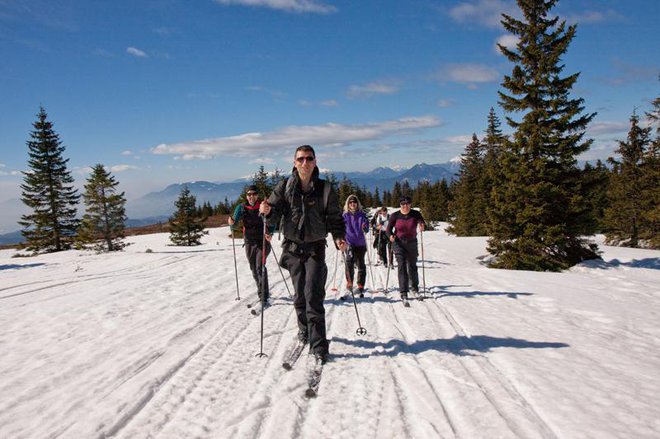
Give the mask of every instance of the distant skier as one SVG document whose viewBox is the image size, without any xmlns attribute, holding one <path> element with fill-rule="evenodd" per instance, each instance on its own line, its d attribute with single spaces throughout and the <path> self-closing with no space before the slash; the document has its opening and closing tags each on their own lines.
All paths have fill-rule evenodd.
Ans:
<svg viewBox="0 0 660 439">
<path fill-rule="evenodd" d="M 319 170 L 316 164 L 315 150 L 309 145 L 302 145 L 295 150 L 293 175 L 277 185 L 268 200 L 261 204 L 260 211 L 276 224 L 283 217 L 283 232 L 284 236 L 283 249 L 280 265 L 289 270 L 295 290 L 294 304 L 297 315 L 300 341 L 309 341 L 310 349 L 318 363 L 325 363 L 328 357 L 328 342 L 326 334 L 324 299 L 327 268 L 325 261 L 326 237 L 330 232 L 338 249 L 342 251 L 347 247 L 344 240 L 345 230 L 337 195 L 329 183 L 319 178 Z"/>
<path fill-rule="evenodd" d="M 348 246 L 345 252 L 345 262 L 346 284 L 348 292 L 353 291 L 355 275 L 355 266 L 357 266 L 357 294 L 363 296 L 366 276 L 365 254 L 367 250 L 367 246 L 364 233 L 369 230 L 369 221 L 356 195 L 350 195 L 345 202 L 343 216 L 346 229 L 346 233 L 345 238 Z"/>
<path fill-rule="evenodd" d="M 386 230 L 387 235 L 392 243 L 394 255 L 396 256 L 398 268 L 398 278 L 401 297 L 407 299 L 408 295 L 409 287 L 411 292 L 416 295 L 419 290 L 419 279 L 416 265 L 418 254 L 417 230 L 423 231 L 425 227 L 425 222 L 420 212 L 411 209 L 411 204 L 412 200 L 408 195 L 400 198 L 400 210 L 393 213 L 390 217 Z"/>
<path fill-rule="evenodd" d="M 246 195 L 247 201 L 236 206 L 233 215 L 228 218 L 228 222 L 233 230 L 233 225 L 242 219 L 243 223 L 244 247 L 253 277 L 256 283 L 259 299 L 264 301 L 264 305 L 268 305 L 270 296 L 269 291 L 267 271 L 266 267 L 262 266 L 263 232 L 263 221 L 259 213 L 260 202 L 256 186 L 252 185 L 247 188 Z M 273 226 L 269 226 L 266 238 L 266 257 L 271 251 L 270 241 L 274 228 Z M 263 287 L 264 291 L 261 291 L 262 285 L 261 280 L 262 272 L 264 277 Z"/>
<path fill-rule="evenodd" d="M 376 231 L 376 238 L 374 241 L 374 246 L 377 250 L 380 260 L 386 267 L 391 268 L 393 267 L 391 244 L 387 236 L 386 229 L 390 216 L 386 207 L 382 206 L 374 217 L 374 227 Z"/>
</svg>

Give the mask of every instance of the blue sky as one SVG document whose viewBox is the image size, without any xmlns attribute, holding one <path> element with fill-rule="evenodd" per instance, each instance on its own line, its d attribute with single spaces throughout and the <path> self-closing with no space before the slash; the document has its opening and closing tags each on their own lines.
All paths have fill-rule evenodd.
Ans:
<svg viewBox="0 0 660 439">
<path fill-rule="evenodd" d="M 111 168 L 130 200 L 168 184 L 194 180 L 227 181 L 254 173 L 259 166 L 290 170 L 294 146 L 308 142 L 317 148 L 321 169 L 348 171 L 444 162 L 461 154 L 472 133 L 483 134 L 489 108 L 493 105 L 503 122 L 505 116 L 496 104 L 502 78 L 513 67 L 495 48 L 496 41 L 511 41 L 499 23 L 500 12 L 517 15 L 515 1 L 499 0 L 117 0 L 109 1 L 57 0 L 0 0 L 0 201 L 17 197 L 27 161 L 27 140 L 40 105 L 44 106 L 63 142 L 78 186 L 83 185 L 90 167 L 99 162 Z M 588 133 L 597 141 L 583 159 L 606 158 L 625 136 L 630 113 L 649 111 L 649 101 L 659 95 L 660 51 L 660 2 L 649 0 L 575 0 L 560 2 L 553 11 L 570 23 L 578 23 L 577 35 L 564 59 L 566 74 L 582 72 L 573 95 L 585 98 L 587 111 L 598 113 Z"/>
</svg>

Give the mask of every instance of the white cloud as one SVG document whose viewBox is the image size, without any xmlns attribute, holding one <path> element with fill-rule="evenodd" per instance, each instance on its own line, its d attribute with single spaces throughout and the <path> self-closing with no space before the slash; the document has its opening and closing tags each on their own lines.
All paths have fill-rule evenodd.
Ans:
<svg viewBox="0 0 660 439">
<path fill-rule="evenodd" d="M 111 167 L 110 166 L 110 171 L 114 173 L 118 173 L 130 170 L 134 170 L 139 169 L 137 166 L 125 164 L 118 164 L 120 165 L 115 165 Z"/>
<path fill-rule="evenodd" d="M 393 94 L 398 92 L 399 88 L 395 85 L 390 82 L 374 82 L 364 85 L 353 85 L 349 87 L 347 94 L 349 98 L 367 98 L 375 95 L 384 94 Z"/>
<path fill-rule="evenodd" d="M 262 7 L 299 13 L 309 13 L 328 14 L 336 12 L 337 8 L 331 5 L 326 4 L 317 0 L 215 0 L 216 3 L 227 5 L 238 5 L 256 7 Z"/>
<path fill-rule="evenodd" d="M 328 99 L 330 100 L 325 100 L 320 102 L 321 107 L 322 106 L 329 107 L 334 107 L 338 106 L 338 102 L 337 101 L 333 99 Z"/>
<path fill-rule="evenodd" d="M 586 11 L 581 13 L 575 14 L 569 14 L 567 20 L 569 23 L 588 24 L 595 24 L 602 23 L 608 21 L 619 21 L 625 18 L 619 13 L 611 9 L 604 11 Z"/>
<path fill-rule="evenodd" d="M 121 155 L 128 156 L 134 155 L 132 154 L 134 153 L 130 150 L 125 150 L 121 152 Z"/>
<path fill-rule="evenodd" d="M 494 49 L 497 54 L 502 54 L 497 44 L 501 45 L 510 50 L 514 50 L 520 40 L 517 36 L 510 34 L 506 34 L 501 36 L 497 39 L 495 44 Z"/>
<path fill-rule="evenodd" d="M 455 105 L 455 101 L 450 99 L 441 99 L 437 101 L 437 106 L 441 108 L 447 108 L 452 106 Z"/>
<path fill-rule="evenodd" d="M 137 48 L 133 47 L 128 47 L 126 50 L 127 53 L 133 56 L 141 58 L 144 58 L 148 57 L 147 53 Z"/>
<path fill-rule="evenodd" d="M 277 90 L 269 89 L 265 87 L 259 86 L 249 86 L 245 88 L 245 89 L 249 91 L 269 94 L 271 97 L 279 99 L 283 99 L 287 96 L 284 92 Z"/>
<path fill-rule="evenodd" d="M 460 23 L 472 23 L 494 28 L 501 26 L 500 22 L 502 19 L 501 13 L 505 13 L 511 16 L 515 16 L 520 14 L 518 9 L 513 1 L 493 0 L 480 0 L 469 2 L 463 2 L 454 7 L 449 10 L 449 14 L 451 18 Z"/>
<path fill-rule="evenodd" d="M 234 136 L 201 140 L 172 144 L 162 144 L 152 148 L 151 153 L 162 155 L 177 155 L 176 159 L 184 160 L 201 159 L 209 159 L 215 156 L 236 156 L 247 157 L 266 153 L 270 154 L 289 151 L 294 145 L 309 144 L 317 146 L 341 146 L 356 142 L 378 139 L 388 136 L 405 135 L 440 126 L 442 122 L 435 116 L 423 116 L 421 117 L 411 117 L 375 123 L 348 125 L 329 123 L 323 125 L 301 126 L 288 126 L 271 132 L 261 133 L 247 133 Z"/>
<path fill-rule="evenodd" d="M 261 157 L 249 161 L 248 163 L 251 164 L 268 165 L 272 165 L 276 163 L 276 161 L 271 158 Z"/>
<path fill-rule="evenodd" d="M 500 78 L 500 74 L 493 68 L 479 64 L 451 64 L 441 68 L 435 76 L 436 80 L 469 84 L 497 82 Z"/>
<path fill-rule="evenodd" d="M 614 134 L 628 131 L 630 124 L 629 122 L 621 122 L 603 121 L 601 122 L 597 122 L 590 124 L 587 130 L 587 134 L 590 136 L 597 136 L 607 134 Z"/>
</svg>

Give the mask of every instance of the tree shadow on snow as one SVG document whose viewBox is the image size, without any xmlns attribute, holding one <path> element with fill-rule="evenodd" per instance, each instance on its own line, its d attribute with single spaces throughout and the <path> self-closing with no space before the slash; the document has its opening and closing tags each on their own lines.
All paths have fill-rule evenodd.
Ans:
<svg viewBox="0 0 660 439">
<path fill-rule="evenodd" d="M 499 296 L 505 296 L 516 300 L 519 296 L 530 296 L 534 293 L 518 292 L 494 292 L 478 291 L 456 292 L 452 292 L 442 291 L 442 288 L 437 287 L 433 287 L 427 292 L 427 296 L 436 299 L 440 299 L 444 297 L 457 297 L 474 298 L 478 296 L 484 296 L 488 297 Z"/>
<path fill-rule="evenodd" d="M 0 265 L 0 271 L 2 270 L 19 269 L 31 268 L 39 266 L 43 266 L 47 264 L 43 263 L 31 263 L 29 264 L 14 264 Z"/>
<path fill-rule="evenodd" d="M 493 337 L 482 335 L 475 335 L 470 337 L 457 335 L 450 339 L 420 340 L 408 345 L 404 340 L 394 339 L 384 343 L 358 339 L 351 340 L 335 336 L 331 339 L 333 343 L 341 343 L 357 347 L 368 352 L 353 354 L 333 354 L 334 357 L 355 358 L 366 358 L 374 356 L 385 356 L 394 357 L 400 354 L 411 354 L 415 355 L 429 351 L 444 352 L 459 356 L 473 356 L 479 353 L 486 353 L 498 348 L 533 349 L 554 349 L 570 347 L 567 343 L 553 342 L 536 342 L 522 339 Z"/>
<path fill-rule="evenodd" d="M 635 268 L 660 269 L 660 258 L 646 258 L 642 259 L 636 259 L 626 262 L 622 262 L 617 259 L 606 261 L 602 259 L 596 259 L 583 262 L 582 265 L 591 268 L 607 269 L 621 266 Z"/>
</svg>

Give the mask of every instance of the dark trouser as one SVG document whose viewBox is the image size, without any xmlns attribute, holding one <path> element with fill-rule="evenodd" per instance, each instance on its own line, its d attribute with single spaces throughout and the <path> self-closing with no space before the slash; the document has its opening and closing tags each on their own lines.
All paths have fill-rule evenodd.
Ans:
<svg viewBox="0 0 660 439">
<path fill-rule="evenodd" d="M 366 272 L 365 256 L 367 248 L 365 247 L 349 247 L 345 253 L 345 268 L 346 278 L 348 285 L 353 286 L 353 281 L 355 277 L 355 265 L 358 268 L 357 285 L 363 287 L 365 286 Z"/>
<path fill-rule="evenodd" d="M 387 237 L 386 233 L 383 231 L 379 233 L 376 239 L 376 243 L 378 254 L 382 263 L 387 266 L 393 263 L 391 256 L 388 260 L 388 254 L 391 254 L 391 249 L 389 248 L 391 245 Z"/>
<path fill-rule="evenodd" d="M 299 330 L 308 332 L 310 351 L 314 353 L 324 354 L 328 352 L 328 342 L 326 338 L 325 311 L 323 303 L 325 296 L 325 285 L 327 274 L 327 267 L 325 261 L 325 240 L 307 244 L 299 245 L 289 242 L 285 242 L 282 256 L 280 262 L 281 266 L 289 271 L 295 291 L 294 304 L 297 315 Z"/>
<path fill-rule="evenodd" d="M 250 265 L 251 272 L 256 283 L 259 298 L 266 300 L 269 298 L 269 289 L 267 271 L 266 267 L 262 265 L 262 240 L 245 240 L 245 252 Z M 266 241 L 266 258 L 271 250 L 270 244 Z M 263 271 L 263 290 L 265 291 L 265 295 L 262 294 L 262 278 L 261 274 Z"/>
<path fill-rule="evenodd" d="M 398 239 L 395 240 L 393 244 L 393 251 L 397 261 L 398 269 L 398 275 L 399 287 L 401 294 L 409 292 L 409 284 L 413 289 L 418 290 L 419 278 L 418 280 L 417 262 L 418 252 L 417 243 L 417 239 L 413 237 L 413 239 L 405 241 Z"/>
</svg>

